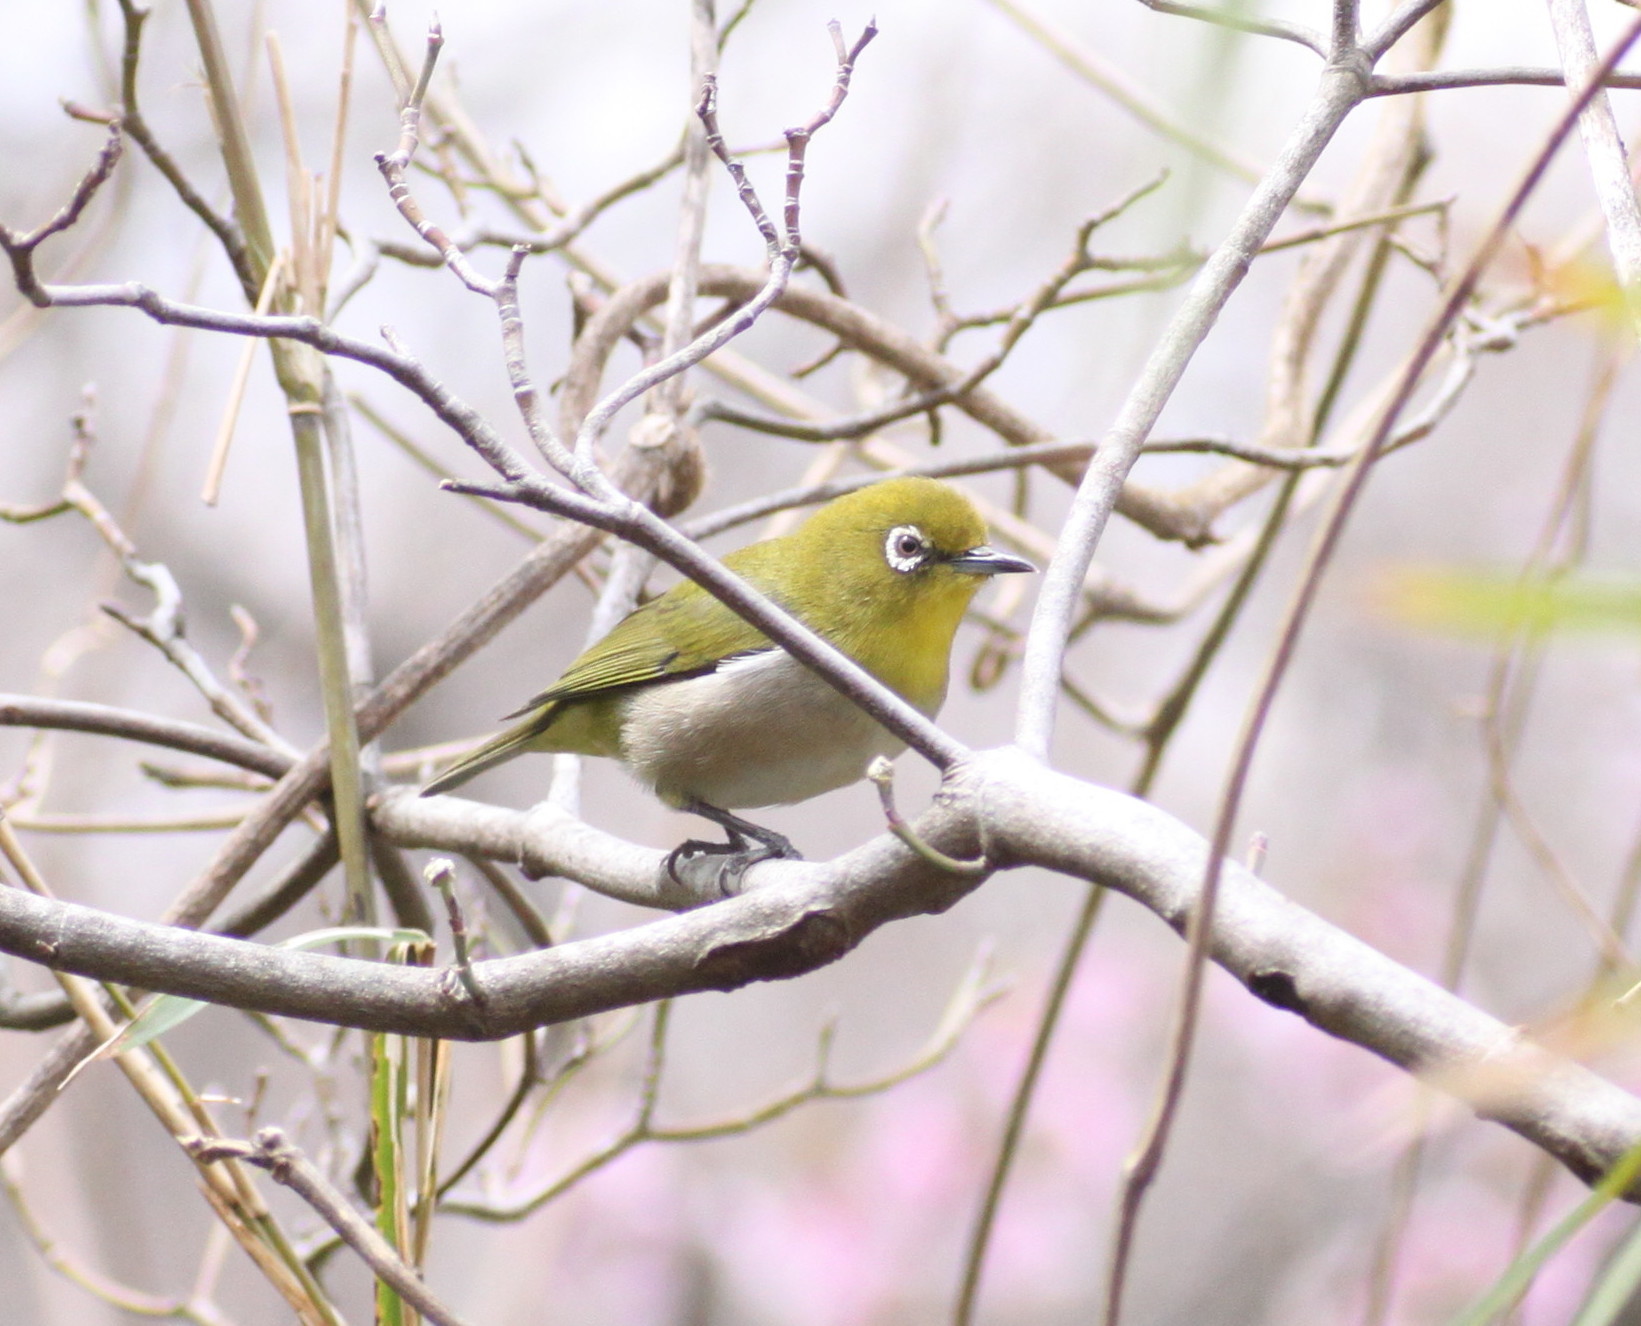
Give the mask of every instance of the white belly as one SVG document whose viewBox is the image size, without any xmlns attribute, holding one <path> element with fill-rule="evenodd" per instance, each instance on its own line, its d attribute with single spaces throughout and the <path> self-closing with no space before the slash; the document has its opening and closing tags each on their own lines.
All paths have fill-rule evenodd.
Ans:
<svg viewBox="0 0 1641 1326">
<path fill-rule="evenodd" d="M 726 811 L 797 802 L 861 779 L 873 756 L 898 754 L 904 744 L 783 650 L 772 650 L 727 664 L 712 674 L 640 689 L 625 702 L 621 759 L 666 802 L 679 806 L 695 799 Z"/>
</svg>

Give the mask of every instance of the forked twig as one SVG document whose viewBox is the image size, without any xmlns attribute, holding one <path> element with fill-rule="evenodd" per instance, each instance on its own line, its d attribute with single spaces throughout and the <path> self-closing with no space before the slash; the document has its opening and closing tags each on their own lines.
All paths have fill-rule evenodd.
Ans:
<svg viewBox="0 0 1641 1326">
<path fill-rule="evenodd" d="M 397 1252 L 277 1127 L 269 1127 L 259 1130 L 250 1142 L 196 1136 L 185 1143 L 187 1151 L 203 1166 L 233 1159 L 266 1170 L 275 1181 L 291 1189 L 314 1209 L 368 1265 L 374 1274 L 392 1287 L 426 1317 L 442 1326 L 463 1326 L 464 1321 L 440 1301 Z"/>
</svg>

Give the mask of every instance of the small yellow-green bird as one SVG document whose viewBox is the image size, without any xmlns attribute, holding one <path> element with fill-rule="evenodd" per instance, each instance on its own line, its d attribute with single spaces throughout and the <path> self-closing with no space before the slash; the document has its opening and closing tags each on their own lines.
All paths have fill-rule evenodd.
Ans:
<svg viewBox="0 0 1641 1326">
<path fill-rule="evenodd" d="M 667 804 L 714 820 L 729 834 L 728 847 L 693 843 L 685 848 L 740 852 L 755 840 L 754 858 L 797 855 L 785 838 L 730 814 L 732 810 L 798 802 L 861 779 L 874 756 L 898 754 L 904 744 L 809 669 L 693 582 L 684 581 L 634 611 L 575 661 L 559 680 L 511 716 L 523 718 L 428 783 L 422 795 L 441 793 L 527 750 L 616 757 Z M 993 574 L 1035 570 L 1030 563 L 987 546 L 985 525 L 969 498 L 950 485 L 926 478 L 896 478 L 870 485 L 825 504 L 794 532 L 725 555 L 725 564 L 930 717 L 944 701 L 955 630 L 979 586 Z"/>
</svg>

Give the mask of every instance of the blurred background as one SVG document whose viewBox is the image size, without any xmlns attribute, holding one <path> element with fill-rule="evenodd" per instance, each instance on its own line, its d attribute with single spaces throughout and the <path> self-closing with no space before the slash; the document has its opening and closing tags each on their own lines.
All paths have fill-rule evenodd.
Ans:
<svg viewBox="0 0 1641 1326">
<path fill-rule="evenodd" d="M 1008 1105 L 1083 885 L 1041 872 L 999 875 L 951 912 L 886 928 L 837 965 L 797 980 L 678 1002 L 658 1118 L 679 1126 L 742 1117 L 813 1072 L 823 1027 L 836 1023 L 831 1070 L 841 1084 L 888 1077 L 917 1059 L 981 950 L 1007 994 L 977 1015 L 942 1063 L 871 1099 L 818 1103 L 724 1141 L 638 1147 L 521 1222 L 441 1221 L 428 1279 L 473 1320 L 828 1325 L 949 1321 L 960 1265 Z M 1641 544 L 1637 382 L 1599 316 L 1553 318 L 1490 356 L 1433 435 L 1375 470 L 1260 748 L 1237 842 L 1262 831 L 1273 885 L 1420 972 L 1440 972 L 1458 887 L 1493 798 L 1482 709 L 1497 655 L 1486 638 L 1418 628 L 1384 607 L 1384 578 L 1410 566 L 1514 571 L 1550 518 L 1599 375 L 1616 370 L 1564 547 L 1593 575 L 1634 576 Z M 1216 244 L 1251 187 L 1153 131 L 1074 70 L 1015 12 L 984 0 L 804 3 L 754 5 L 723 51 L 719 116 L 731 146 L 765 144 L 820 105 L 833 78 L 825 21 L 880 24 L 842 111 L 810 147 L 803 227 L 861 304 L 921 337 L 935 328 L 917 227 L 938 200 L 945 291 L 960 314 L 1015 304 L 1065 261 L 1078 223 L 1167 171 L 1166 183 L 1096 234 L 1094 252 L 1134 259 Z M 249 660 L 282 734 L 303 749 L 323 735 L 290 429 L 264 353 L 256 355 L 218 505 L 197 498 L 243 346 L 110 309 L 40 311 L 0 294 L 0 504 L 48 503 L 61 486 L 74 415 L 94 396 L 96 442 L 83 480 L 183 588 L 191 642 L 225 675 L 242 606 L 259 628 Z M 1139 1230 L 1128 1321 L 1297 1324 L 1360 1319 L 1417 1097 L 1402 1074 L 1269 1008 L 1214 972 L 1181 1122 Z M 1035 1326 L 1090 1321 L 1101 1295 L 1117 1176 L 1156 1091 L 1183 948 L 1155 917 L 1113 899 L 1078 975 L 996 1229 L 979 1319 Z M 686 4 L 473 3 L 443 13 L 442 72 L 484 137 L 578 203 L 664 158 L 692 105 Z M 186 1295 L 213 1223 L 185 1163 L 107 1064 L 83 1073 L 20 1147 L 27 1207 L 75 1261 L 151 1294 Z M 366 408 L 465 479 L 485 472 L 412 398 L 358 364 L 335 365 L 356 413 L 375 664 L 385 674 L 510 568 L 529 543 L 438 483 L 368 420 Z M 1510 768 L 1514 792 L 1563 870 L 1605 914 L 1619 894 L 1641 823 L 1641 707 L 1633 633 L 1546 639 Z M 209 722 L 197 693 L 150 648 L 100 615 L 102 599 L 149 610 L 82 519 L 0 526 L 0 690 L 78 698 Z M 1318 59 L 1299 46 L 1153 13 L 1128 0 L 1033 0 L 1029 13 L 1122 74 L 1146 99 L 1260 169 L 1273 159 L 1315 87 Z M 1450 205 L 1406 224 L 1339 408 L 1355 408 L 1409 349 L 1435 301 L 1430 271 L 1467 255 L 1564 104 L 1553 88 L 1486 87 L 1427 97 L 1429 163 L 1415 198 Z M 1577 1201 L 1580 1187 L 1497 1127 L 1438 1110 L 1385 1321 L 1441 1322 L 1498 1277 L 1522 1238 Z M 222 833 L 49 832 L 53 815 L 139 820 L 235 811 L 238 793 L 160 787 L 125 743 L 58 733 L 26 843 L 64 897 L 153 918 L 199 868 Z M 58 104 L 113 105 L 120 13 L 97 6 L 11 6 L 0 54 L 0 220 L 30 227 L 60 208 L 104 136 Z M 1463 992 L 1502 1020 L 1543 1025 L 1575 1005 L 1597 962 L 1590 937 L 1516 833 L 1500 831 L 1470 937 Z M 1096 438 L 1108 425 L 1181 295 L 1178 287 L 1070 306 L 1042 318 L 990 386 L 1056 437 Z M 241 1015 L 212 1009 L 169 1039 L 193 1081 L 258 1107 L 344 1171 L 362 1103 L 356 1040 L 294 1026 L 326 1082 Z M 134 148 L 113 181 L 43 262 L 57 281 L 139 281 L 190 303 L 243 307 L 222 255 Z M 1165 755 L 1152 799 L 1207 832 L 1230 752 L 1314 525 L 1294 520 Z M 444 272 L 385 262 L 336 320 L 355 337 L 388 325 L 443 381 L 521 444 L 490 308 Z M 592 593 L 571 577 L 394 726 L 387 750 L 478 736 L 547 683 L 582 648 Z M 1168 405 L 1156 437 L 1259 437 L 1273 329 L 1304 248 L 1259 259 Z M 328 155 L 345 5 L 291 0 L 221 10 L 268 180 L 284 169 L 262 33 L 279 34 L 309 163 Z M 594 1030 L 610 1046 L 491 1169 L 497 1201 L 563 1172 L 631 1117 L 646 1034 L 641 1017 L 612 1015 Z M 153 130 L 209 198 L 227 199 L 184 6 L 160 0 L 146 31 L 141 94 Z M 1176 623 L 1101 623 L 1070 654 L 1073 681 L 1121 717 L 1142 716 L 1194 652 L 1216 598 Z M 370 161 L 399 135 L 391 84 L 361 40 L 340 189 L 347 237 L 413 242 Z M 1561 154 L 1488 282 L 1496 306 L 1534 288 L 1549 254 L 1592 223 L 1588 168 L 1575 146 Z M 133 1319 L 46 1266 L 14 1205 L 0 1205 L 0 1280 L 18 1325 Z M 1454 7 L 1442 67 L 1556 64 L 1545 7 L 1524 0 Z M 710 424 L 701 514 L 803 479 L 816 447 Z M 677 174 L 607 211 L 579 243 L 611 270 L 636 279 L 673 259 Z M 1153 603 L 1180 603 L 1207 557 L 1118 521 L 1100 549 L 1100 566 Z M 664 848 L 700 830 L 595 760 L 585 770 L 581 809 L 592 824 Z M 818 860 L 881 831 L 875 795 L 863 784 L 766 817 Z M 448 1147 L 461 1155 L 488 1124 L 518 1069 L 508 1050 L 458 1046 Z M 523 293 L 535 374 L 556 379 L 572 325 L 565 264 L 550 254 L 527 264 Z M 1521 1320 L 1564 1322 L 1630 1214 L 1605 1216 L 1543 1272 Z M 1053 754 L 1065 771 L 1122 788 L 1136 776 L 1138 746 L 1066 702 Z M 1009 740 L 1014 669 L 985 691 L 958 683 L 941 721 L 975 747 Z M 724 179 L 715 179 L 705 258 L 756 267 L 762 246 Z M 1354 114 L 1305 189 L 1335 199 L 1352 178 L 1387 98 Z M 826 350 L 826 336 L 772 316 L 738 348 L 780 374 Z M 845 354 L 802 385 L 845 414 L 898 385 Z M 228 1321 L 281 1320 L 278 1300 L 230 1248 L 215 1298 Z M 986 453 L 997 440 L 952 411 L 935 457 L 920 423 L 891 436 L 920 460 Z M 537 758 L 489 774 L 470 794 L 517 807 L 543 796 L 551 762 Z M 55 1033 L 0 1032 L 0 1092 L 23 1080 Z M 1220 457 L 1147 457 L 1135 477 L 1171 488 L 1217 470 Z M 1030 479 L 1028 516 L 1052 538 L 1070 490 L 1043 473 Z M 643 923 L 644 912 L 588 896 L 578 935 Z M 416 53 L 432 7 L 402 2 L 387 12 L 395 36 Z M 911 757 L 898 766 L 901 807 L 921 806 L 935 777 Z M 1590 1060 L 1620 1082 L 1641 1087 L 1641 1064 L 1605 1045 Z M 1259 11 L 1326 29 L 1325 5 L 1292 0 Z M 1220 517 L 1224 537 L 1258 525 L 1268 492 Z M 274 936 L 311 928 L 335 905 L 335 882 Z M 22 767 L 30 734 L 2 729 L 0 780 Z M 770 200 L 780 196 L 780 158 L 759 155 L 749 169 Z M 309 841 L 296 827 L 253 877 L 266 879 Z M 1002 507 L 1017 499 L 1011 475 L 969 483 Z M 363 1317 L 362 1274 L 339 1268 L 342 1302 Z M 454 226 L 451 196 L 424 177 L 423 205 Z M 996 330 L 959 336 L 951 356 L 974 363 Z M 959 639 L 960 677 L 986 641 L 978 626 Z M 42 974 L 11 962 L 17 989 L 48 989 Z M 1030 603 L 981 606 L 1024 628 Z M 506 221 L 498 202 L 474 190 L 473 215 Z M 1636 93 L 1618 93 L 1620 126 L 1637 127 Z M 730 393 L 696 373 L 699 396 Z"/>
</svg>

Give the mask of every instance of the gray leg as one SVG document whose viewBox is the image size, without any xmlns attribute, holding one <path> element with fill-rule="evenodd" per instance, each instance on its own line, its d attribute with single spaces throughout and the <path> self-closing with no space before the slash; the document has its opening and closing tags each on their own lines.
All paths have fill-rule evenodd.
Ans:
<svg viewBox="0 0 1641 1326">
<path fill-rule="evenodd" d="M 725 863 L 725 893 L 733 892 L 741 875 L 752 865 L 768 859 L 802 859 L 801 855 L 785 836 L 750 822 L 725 810 L 694 800 L 681 808 L 712 821 L 725 830 L 728 840 L 725 844 L 692 839 L 680 844 L 667 858 L 667 873 L 680 884 L 675 867 L 683 857 L 693 855 L 722 855 L 733 859 Z"/>
</svg>

